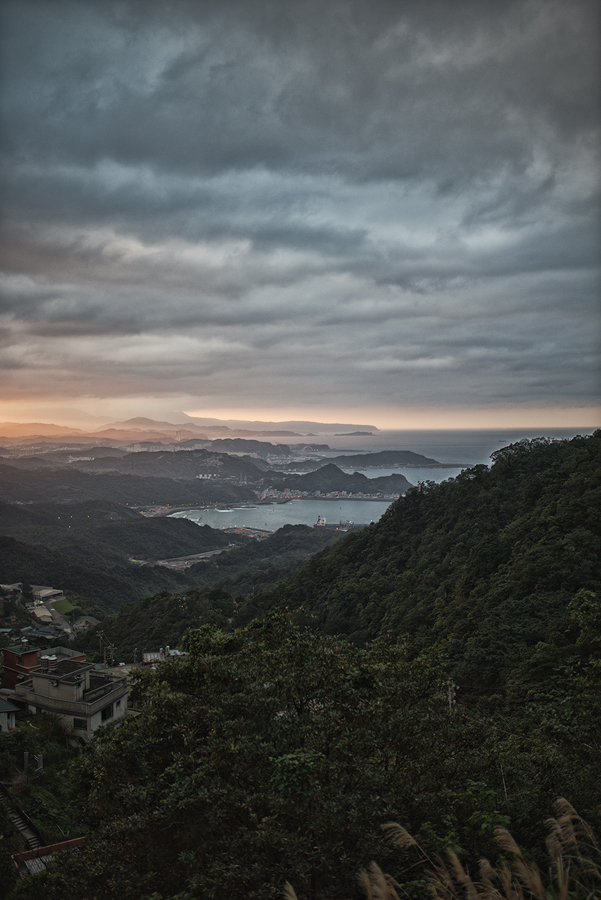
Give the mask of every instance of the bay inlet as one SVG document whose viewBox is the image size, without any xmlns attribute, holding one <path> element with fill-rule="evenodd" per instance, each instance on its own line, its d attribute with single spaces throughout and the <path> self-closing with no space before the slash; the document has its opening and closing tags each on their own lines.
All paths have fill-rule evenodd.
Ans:
<svg viewBox="0 0 601 900">
<path fill-rule="evenodd" d="M 316 524 L 319 516 L 325 518 L 328 525 L 350 522 L 354 524 L 368 524 L 379 519 L 390 505 L 392 501 L 350 500 L 295 499 L 287 502 L 220 510 L 214 508 L 192 509 L 174 513 L 172 517 L 189 519 L 200 525 L 208 525 L 213 528 L 222 529 L 233 527 L 250 527 L 274 532 L 285 525 L 301 524 L 311 526 Z"/>
</svg>

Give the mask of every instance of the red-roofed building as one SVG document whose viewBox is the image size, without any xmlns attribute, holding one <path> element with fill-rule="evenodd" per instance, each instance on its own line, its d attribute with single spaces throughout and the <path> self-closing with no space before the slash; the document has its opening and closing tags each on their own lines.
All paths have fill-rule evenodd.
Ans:
<svg viewBox="0 0 601 900">
<path fill-rule="evenodd" d="M 30 678 L 34 671 L 41 671 L 42 665 L 40 659 L 42 651 L 35 649 L 29 649 L 27 643 L 3 649 L 4 669 L 3 687 L 14 690 L 17 685 Z M 57 647 L 45 649 L 43 653 L 47 656 L 55 656 L 59 659 L 68 659 L 78 662 L 85 662 L 86 657 L 83 652 L 72 650 L 68 648 Z"/>
</svg>

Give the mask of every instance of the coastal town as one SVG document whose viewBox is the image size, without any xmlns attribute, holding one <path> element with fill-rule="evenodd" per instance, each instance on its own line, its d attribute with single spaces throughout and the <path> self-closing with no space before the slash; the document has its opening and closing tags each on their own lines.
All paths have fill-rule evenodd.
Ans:
<svg viewBox="0 0 601 900">
<path fill-rule="evenodd" d="M 319 490 L 311 491 L 304 491 L 296 489 L 286 488 L 282 489 L 272 488 L 266 488 L 260 496 L 260 501 L 275 501 L 279 502 L 298 499 L 341 500 L 380 500 L 390 502 L 398 499 L 401 495 L 398 493 L 367 493 L 361 492 L 355 493 L 351 493 L 347 491 L 335 491 L 323 492 Z"/>
</svg>

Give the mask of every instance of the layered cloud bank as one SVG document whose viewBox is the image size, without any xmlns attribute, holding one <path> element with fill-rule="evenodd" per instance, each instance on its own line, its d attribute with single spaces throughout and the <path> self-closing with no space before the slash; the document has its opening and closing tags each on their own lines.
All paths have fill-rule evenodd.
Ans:
<svg viewBox="0 0 601 900">
<path fill-rule="evenodd" d="M 94 398 L 129 398 L 192 410 L 287 410 L 377 409 L 392 421 L 396 409 L 549 410 L 582 409 L 583 423 L 598 397 L 598 199 L 599 77 L 595 2 L 407 2 L 236 2 L 9 2 L 2 4 L 3 228 L 0 340 L 6 402 L 89 402 Z"/>
</svg>

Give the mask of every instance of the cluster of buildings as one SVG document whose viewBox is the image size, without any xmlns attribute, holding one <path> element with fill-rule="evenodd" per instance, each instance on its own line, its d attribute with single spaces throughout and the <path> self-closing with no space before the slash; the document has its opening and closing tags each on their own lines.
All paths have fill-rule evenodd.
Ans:
<svg viewBox="0 0 601 900">
<path fill-rule="evenodd" d="M 319 490 L 311 491 L 303 491 L 295 489 L 286 488 L 281 490 L 274 488 L 266 488 L 259 499 L 264 500 L 277 500 L 282 501 L 296 499 L 303 499 L 316 498 L 330 500 L 340 499 L 353 500 L 385 500 L 392 501 L 398 499 L 401 495 L 398 493 L 390 493 L 386 494 L 380 493 L 366 493 L 360 492 L 354 493 L 350 493 L 346 491 L 337 491 L 323 492 Z"/>
<path fill-rule="evenodd" d="M 261 494 L 259 500 L 270 500 L 274 499 L 279 500 L 283 500 L 300 499 L 309 496 L 308 492 L 301 492 L 303 491 L 288 488 L 281 490 L 274 488 L 265 488 Z"/>
<path fill-rule="evenodd" d="M 62 646 L 40 649 L 30 648 L 28 639 L 22 639 L 20 643 L 3 649 L 4 674 L 0 696 L 0 731 L 7 731 L 15 727 L 15 713 L 23 709 L 32 714 L 49 713 L 58 718 L 73 744 L 84 744 L 89 742 L 98 728 L 104 725 L 117 723 L 127 715 L 129 690 L 128 675 L 138 667 L 121 664 L 113 667 L 88 662 L 83 652 Z M 187 655 L 181 651 L 167 646 L 158 650 L 143 653 L 140 666 L 154 668 L 163 661 Z"/>
<path fill-rule="evenodd" d="M 19 710 L 26 710 L 33 714 L 50 713 L 58 718 L 73 742 L 82 744 L 90 741 L 95 731 L 102 725 L 118 722 L 126 716 L 129 690 L 126 673 L 115 669 L 109 669 L 87 662 L 84 653 L 59 646 L 41 650 L 30 648 L 26 638 L 20 644 L 3 649 L 4 675 L 0 698 L 0 727 L 14 727 L 14 714 Z M 6 723 L 1 716 L 3 707 L 6 714 Z"/>
<path fill-rule="evenodd" d="M 60 589 L 56 589 L 50 586 L 38 585 L 30 585 L 33 603 L 27 605 L 33 607 L 37 607 L 49 601 L 57 601 L 65 598 L 64 592 Z M 0 591 L 5 594 L 11 594 L 21 595 L 23 591 L 23 582 L 8 584 L 0 584 Z"/>
<path fill-rule="evenodd" d="M 15 615 L 6 624 L 11 627 L 0 627 L 0 635 L 8 639 L 19 637 L 26 637 L 31 640 L 42 638 L 53 640 L 73 640 L 75 631 L 85 631 L 97 624 L 99 620 L 90 616 L 81 616 L 73 627 L 53 609 L 52 603 L 65 599 L 64 590 L 42 585 L 31 585 L 31 599 L 27 599 L 23 594 L 23 582 L 18 582 L 11 584 L 0 584 L 0 619 L 2 615 L 3 599 L 2 595 L 16 597 L 18 601 L 31 615 L 36 624 L 22 627 L 18 627 Z"/>
<path fill-rule="evenodd" d="M 126 714 L 129 689 L 125 673 L 87 662 L 84 653 L 67 647 L 51 646 L 36 650 L 33 644 L 45 641 L 50 644 L 73 638 L 73 630 L 49 605 L 64 598 L 63 590 L 43 585 L 31 585 L 30 599 L 23 604 L 33 614 L 36 625 L 20 626 L 13 615 L 7 623 L 10 627 L 0 629 L 0 637 L 14 643 L 3 648 L 3 679 L 0 691 L 0 731 L 7 731 L 15 726 L 15 712 L 26 710 L 33 714 L 50 713 L 58 718 L 74 743 L 87 743 L 101 724 L 121 720 Z M 1 593 L 16 596 L 22 605 L 24 600 L 22 583 L 0 585 Z"/>
</svg>

